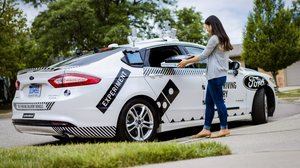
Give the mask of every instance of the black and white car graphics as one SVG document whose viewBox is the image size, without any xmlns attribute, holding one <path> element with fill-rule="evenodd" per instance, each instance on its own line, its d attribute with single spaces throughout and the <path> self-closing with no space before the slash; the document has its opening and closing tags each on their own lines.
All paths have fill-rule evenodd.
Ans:
<svg viewBox="0 0 300 168">
<path fill-rule="evenodd" d="M 181 42 L 174 38 L 168 37 L 142 41 L 131 44 L 112 47 L 99 53 L 74 57 L 46 68 L 27 69 L 18 73 L 16 84 L 17 90 L 13 102 L 13 112 L 12 121 L 18 132 L 53 136 L 57 138 L 75 137 L 94 138 L 110 138 L 117 137 L 122 140 L 135 141 L 150 141 L 154 139 L 157 133 L 177 129 L 202 125 L 204 121 L 206 81 L 206 60 L 180 68 L 176 68 L 176 60 L 185 57 L 189 54 L 200 54 L 205 47 L 193 43 Z M 252 119 L 254 123 L 258 124 L 267 122 L 269 116 L 273 115 L 276 103 L 275 85 L 271 76 L 240 67 L 238 62 L 230 61 L 227 81 L 224 87 L 224 99 L 228 109 L 228 120 Z M 213 122 L 219 122 L 216 114 Z"/>
</svg>

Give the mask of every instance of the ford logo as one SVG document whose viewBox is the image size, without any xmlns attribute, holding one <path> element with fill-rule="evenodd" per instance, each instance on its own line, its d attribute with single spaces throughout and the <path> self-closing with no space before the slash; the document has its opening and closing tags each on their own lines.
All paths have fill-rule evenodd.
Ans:
<svg viewBox="0 0 300 168">
<path fill-rule="evenodd" d="M 30 76 L 29 79 L 32 80 L 35 78 L 32 76 Z"/>
<path fill-rule="evenodd" d="M 254 75 L 249 75 L 251 76 L 246 76 L 244 79 L 244 86 L 248 89 L 253 90 L 257 89 L 262 86 L 266 85 L 268 83 L 263 77 Z"/>
</svg>

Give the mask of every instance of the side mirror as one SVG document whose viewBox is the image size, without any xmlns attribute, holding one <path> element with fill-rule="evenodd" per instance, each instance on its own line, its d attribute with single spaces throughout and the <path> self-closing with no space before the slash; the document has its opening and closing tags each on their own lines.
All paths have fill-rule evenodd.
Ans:
<svg viewBox="0 0 300 168">
<path fill-rule="evenodd" d="M 239 75 L 238 74 L 238 70 L 240 67 L 240 63 L 236 61 L 232 61 L 234 62 L 229 62 L 229 69 L 233 70 L 234 77 L 235 76 Z"/>
<path fill-rule="evenodd" d="M 231 63 L 232 65 L 232 69 L 234 70 L 238 70 L 240 67 L 240 63 L 235 61 Z"/>
</svg>

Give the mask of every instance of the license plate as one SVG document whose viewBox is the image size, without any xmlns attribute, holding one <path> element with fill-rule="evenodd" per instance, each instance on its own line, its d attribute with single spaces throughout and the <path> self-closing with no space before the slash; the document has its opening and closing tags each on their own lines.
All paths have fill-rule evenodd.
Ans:
<svg viewBox="0 0 300 168">
<path fill-rule="evenodd" d="M 35 84 L 31 84 L 29 87 L 29 96 L 33 96 L 38 97 L 41 95 L 41 85 Z"/>
</svg>

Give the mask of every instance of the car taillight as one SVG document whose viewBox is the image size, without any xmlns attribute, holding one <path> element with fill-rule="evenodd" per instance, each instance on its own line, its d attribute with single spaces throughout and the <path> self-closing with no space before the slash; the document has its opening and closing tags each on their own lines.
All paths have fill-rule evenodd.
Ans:
<svg viewBox="0 0 300 168">
<path fill-rule="evenodd" d="M 15 82 L 16 91 L 17 90 L 21 89 L 20 88 L 20 83 L 17 79 Z"/>
<path fill-rule="evenodd" d="M 74 73 L 66 73 L 68 74 L 64 74 L 56 76 L 48 80 L 48 81 L 52 86 L 56 88 L 67 87 L 79 86 L 96 84 L 100 82 L 102 80 L 99 78 L 87 75 Z"/>
</svg>

